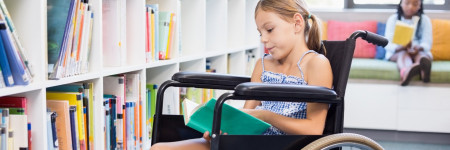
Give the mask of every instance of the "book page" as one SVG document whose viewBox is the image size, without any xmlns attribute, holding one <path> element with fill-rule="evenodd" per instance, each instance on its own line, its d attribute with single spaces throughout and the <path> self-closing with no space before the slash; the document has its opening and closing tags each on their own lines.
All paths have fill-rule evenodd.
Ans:
<svg viewBox="0 0 450 150">
<path fill-rule="evenodd" d="M 199 104 L 196 103 L 188 99 L 184 99 L 182 103 L 183 114 L 185 122 L 185 123 L 189 122 L 190 117 L 193 113 L 194 112 L 200 107 Z"/>
</svg>

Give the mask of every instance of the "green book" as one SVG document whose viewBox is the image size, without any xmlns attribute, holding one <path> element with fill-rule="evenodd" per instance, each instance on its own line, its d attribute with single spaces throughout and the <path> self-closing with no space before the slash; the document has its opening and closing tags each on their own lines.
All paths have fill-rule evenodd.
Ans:
<svg viewBox="0 0 450 150">
<path fill-rule="evenodd" d="M 231 106 L 227 104 L 224 104 L 222 110 L 221 132 L 231 135 L 257 135 L 261 134 L 268 129 L 271 125 L 242 111 Z M 199 105 L 196 103 L 187 99 L 182 102 L 183 113 L 185 124 L 190 127 L 198 131 L 203 133 L 207 131 L 211 132 L 212 128 L 214 109 L 216 102 L 215 98 L 202 105 Z"/>
<path fill-rule="evenodd" d="M 9 114 L 20 115 L 25 115 L 25 109 L 23 108 L 8 108 L 9 110 Z"/>
</svg>

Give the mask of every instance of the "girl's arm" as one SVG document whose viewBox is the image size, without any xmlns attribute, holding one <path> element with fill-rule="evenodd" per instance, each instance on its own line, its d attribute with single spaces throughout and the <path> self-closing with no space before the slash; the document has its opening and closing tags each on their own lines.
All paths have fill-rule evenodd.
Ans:
<svg viewBox="0 0 450 150">
<path fill-rule="evenodd" d="M 262 73 L 262 68 L 261 59 L 258 59 L 255 65 L 251 78 L 251 82 L 262 82 L 260 78 Z M 246 109 L 253 109 L 257 107 L 259 105 L 261 105 L 261 102 L 256 100 L 247 100 L 245 103 L 243 108 Z"/>
<path fill-rule="evenodd" d="M 388 45 L 385 47 L 386 51 L 385 59 L 388 60 L 389 60 L 392 55 L 396 52 L 399 51 L 406 50 L 406 47 L 400 46 L 396 44 L 392 43 L 393 36 L 395 28 L 395 24 L 397 20 L 397 15 L 391 15 L 387 21 L 386 24 L 385 32 L 385 36 L 389 41 Z"/>
<path fill-rule="evenodd" d="M 307 103 L 307 115 L 306 119 L 297 119 L 288 117 L 274 113 L 270 111 L 264 110 L 243 110 L 248 113 L 264 121 L 265 121 L 279 129 L 288 134 L 316 135 L 322 135 L 325 124 L 326 117 L 328 110 L 328 104 L 320 103 Z M 321 86 L 331 88 L 332 84 L 332 76 L 331 67 L 328 60 L 322 55 L 316 55 L 308 61 L 307 68 L 308 71 L 307 76 L 307 81 L 309 85 Z"/>
</svg>

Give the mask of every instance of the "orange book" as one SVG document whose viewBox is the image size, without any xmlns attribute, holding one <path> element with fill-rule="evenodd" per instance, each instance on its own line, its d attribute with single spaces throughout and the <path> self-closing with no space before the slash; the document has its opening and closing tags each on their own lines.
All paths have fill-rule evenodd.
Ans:
<svg viewBox="0 0 450 150">
<path fill-rule="evenodd" d="M 126 116 L 125 105 L 122 106 L 123 112 L 122 110 L 123 114 L 123 132 L 124 130 L 123 139 L 123 146 L 125 150 L 127 147 L 127 143 L 128 145 L 127 141 L 127 137 L 126 135 L 127 131 L 126 128 L 127 130 L 126 126 L 127 128 L 126 120 L 129 118 L 126 118 Z"/>
<path fill-rule="evenodd" d="M 87 129 L 86 118 L 87 120 L 86 115 L 86 109 L 88 108 L 84 107 L 83 106 L 83 111 L 84 109 L 83 114 L 84 128 L 85 135 L 84 133 L 85 136 L 86 146 L 85 150 L 86 148 L 87 150 L 87 144 L 88 136 L 87 135 L 89 134 L 86 133 Z"/>
<path fill-rule="evenodd" d="M 52 111 L 56 112 L 58 116 L 56 120 L 56 126 L 57 134 L 59 149 L 62 150 L 71 150 L 72 148 L 71 132 L 70 127 L 69 106 L 69 101 L 49 100 L 47 100 L 47 108 L 48 108 Z"/>
</svg>

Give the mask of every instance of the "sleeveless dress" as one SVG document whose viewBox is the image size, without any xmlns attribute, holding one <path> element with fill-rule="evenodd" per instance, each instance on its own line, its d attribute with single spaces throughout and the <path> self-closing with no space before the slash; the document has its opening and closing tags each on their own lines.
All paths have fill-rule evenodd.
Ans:
<svg viewBox="0 0 450 150">
<path fill-rule="evenodd" d="M 301 119 L 306 119 L 306 114 L 307 102 L 289 102 L 267 101 L 261 101 L 261 105 L 256 107 L 255 109 L 268 110 L 281 115 L 292 118 Z M 284 74 L 264 70 L 264 58 L 262 58 L 262 65 L 263 71 L 261 76 L 261 80 L 263 83 L 280 84 L 287 84 L 308 85 L 304 79 L 304 75 L 302 70 L 300 66 L 300 63 L 304 56 L 309 53 L 318 53 L 312 50 L 308 50 L 310 51 L 305 52 L 300 59 L 297 64 L 301 74 L 301 78 L 299 77 L 290 75 L 288 76 Z M 265 135 L 283 135 L 286 133 L 272 126 L 263 133 Z"/>
</svg>

